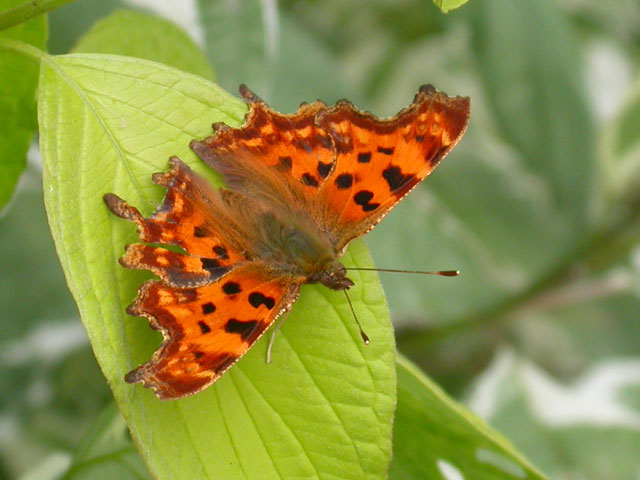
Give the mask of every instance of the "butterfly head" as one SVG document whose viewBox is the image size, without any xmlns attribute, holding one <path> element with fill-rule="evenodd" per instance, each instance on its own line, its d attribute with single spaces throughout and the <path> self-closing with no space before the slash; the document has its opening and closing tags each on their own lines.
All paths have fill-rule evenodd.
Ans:
<svg viewBox="0 0 640 480">
<path fill-rule="evenodd" d="M 311 275 L 308 279 L 309 283 L 319 283 L 333 290 L 345 290 L 354 285 L 354 282 L 346 276 L 346 268 L 336 260 L 335 261 L 322 270 Z"/>
</svg>

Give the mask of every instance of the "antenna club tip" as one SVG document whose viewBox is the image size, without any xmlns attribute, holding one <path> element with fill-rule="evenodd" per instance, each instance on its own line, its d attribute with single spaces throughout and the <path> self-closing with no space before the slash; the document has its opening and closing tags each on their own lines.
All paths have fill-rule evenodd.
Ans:
<svg viewBox="0 0 640 480">
<path fill-rule="evenodd" d="M 453 277 L 458 276 L 462 273 L 458 270 L 450 270 L 446 271 L 442 271 L 438 273 L 443 276 Z"/>
</svg>

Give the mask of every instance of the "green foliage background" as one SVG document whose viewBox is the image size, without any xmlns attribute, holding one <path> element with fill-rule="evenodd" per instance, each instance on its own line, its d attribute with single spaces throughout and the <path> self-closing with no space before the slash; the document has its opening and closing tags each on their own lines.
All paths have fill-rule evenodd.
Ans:
<svg viewBox="0 0 640 480">
<path fill-rule="evenodd" d="M 544 478 L 631 479 L 640 469 L 640 152 L 640 6 L 634 1 L 473 0 L 469 2 L 383 1 L 193 1 L 191 10 L 160 2 L 150 12 L 117 0 L 78 0 L 0 33 L 0 267 L 0 478 L 149 478 L 202 478 L 383 477 L 390 461 L 389 478 Z M 394 326 L 399 357 L 395 389 L 393 345 L 384 298 L 375 275 L 362 275 L 354 292 L 357 311 L 374 343 L 363 347 L 342 298 L 308 287 L 276 343 L 275 365 L 264 366 L 262 343 L 215 387 L 189 400 L 165 403 L 121 381 L 123 372 L 147 358 L 158 342 L 142 321 L 125 316 L 123 309 L 144 276 L 119 268 L 115 259 L 135 237 L 131 229 L 107 215 L 99 198 L 112 189 L 150 211 L 163 192 L 149 183 L 150 172 L 164 170 L 169 154 L 177 154 L 217 182 L 187 149 L 188 138 L 207 136 L 212 121 L 240 124 L 245 106 L 232 96 L 243 81 L 280 111 L 293 111 L 301 101 L 347 99 L 379 115 L 391 115 L 409 102 L 419 85 L 429 82 L 448 93 L 472 97 L 472 123 L 463 141 L 437 171 L 365 238 L 377 266 L 392 268 L 459 268 L 464 274 L 457 279 L 387 276 L 381 278 Z M 364 265 L 372 261 L 363 242 L 357 242 L 344 260 Z M 3 12 L 22 2 L 0 0 L 0 26 L 13 17 Z M 26 156 L 36 125 L 36 87 L 40 144 Z M 68 2 L 42 1 L 43 10 Z M 473 408 L 490 427 L 451 397 Z M 95 54 L 115 54 L 146 59 L 142 61 Z M 363 371 L 378 372 L 364 383 Z M 392 438 L 391 418 L 397 396 Z"/>
</svg>

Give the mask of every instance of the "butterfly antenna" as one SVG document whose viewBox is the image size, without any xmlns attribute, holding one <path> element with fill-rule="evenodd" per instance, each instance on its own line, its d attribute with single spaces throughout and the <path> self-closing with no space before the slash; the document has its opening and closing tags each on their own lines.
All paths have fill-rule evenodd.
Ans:
<svg viewBox="0 0 640 480">
<path fill-rule="evenodd" d="M 370 343 L 369 337 L 367 336 L 363 330 L 361 325 L 356 315 L 351 301 L 347 293 L 346 289 L 343 291 L 348 302 L 354 319 L 356 322 L 359 328 L 360 334 L 366 346 Z"/>
<path fill-rule="evenodd" d="M 369 268 L 363 267 L 346 267 L 346 270 L 365 271 L 375 271 L 380 272 L 401 273 L 418 274 L 431 275 L 435 275 L 449 277 L 454 277 L 460 275 L 460 271 L 456 270 L 449 270 L 427 271 L 408 270 L 394 269 Z"/>
</svg>

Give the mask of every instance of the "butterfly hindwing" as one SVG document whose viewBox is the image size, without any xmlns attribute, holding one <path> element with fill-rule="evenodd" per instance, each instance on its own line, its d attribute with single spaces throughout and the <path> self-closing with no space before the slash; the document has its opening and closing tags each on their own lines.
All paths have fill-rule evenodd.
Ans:
<svg viewBox="0 0 640 480">
<path fill-rule="evenodd" d="M 297 296 L 301 280 L 290 276 L 277 275 L 264 263 L 247 259 L 238 239 L 245 236 L 233 222 L 231 213 L 241 201 L 236 193 L 227 191 L 225 195 L 213 189 L 175 156 L 170 162 L 171 171 L 153 175 L 154 182 L 167 188 L 163 202 L 150 217 L 146 218 L 134 207 L 113 194 L 105 194 L 105 202 L 114 214 L 136 223 L 140 240 L 154 245 L 140 243 L 129 245 L 120 261 L 126 268 L 150 270 L 161 279 L 147 282 L 140 287 L 137 297 L 127 310 L 129 314 L 146 317 L 154 329 L 162 330 L 165 340 L 150 361 L 126 375 L 127 382 L 140 382 L 153 389 L 159 398 L 176 398 L 195 393 L 214 381 L 247 351 L 281 313 L 290 306 Z M 165 245 L 180 246 L 184 252 L 163 247 Z"/>
<path fill-rule="evenodd" d="M 133 269 L 145 269 L 152 272 L 169 284 L 178 287 L 192 287 L 209 283 L 219 278 L 228 272 L 232 267 L 224 265 L 225 260 L 219 258 L 206 258 L 183 254 L 164 248 L 141 244 L 133 244 L 127 246 L 125 254 L 119 261 L 123 266 Z"/>
<path fill-rule="evenodd" d="M 159 398 L 177 398 L 196 393 L 216 380 L 248 350 L 283 311 L 289 307 L 298 295 L 299 284 L 290 278 L 274 276 L 266 265 L 259 262 L 249 262 L 235 268 L 214 283 L 194 288 L 178 288 L 161 281 L 149 281 L 142 286 L 137 298 L 127 311 L 132 315 L 147 317 L 153 328 L 161 331 L 165 339 L 163 345 L 156 351 L 151 360 L 127 374 L 126 379 L 129 383 L 142 382 L 145 387 L 152 388 Z"/>
</svg>

